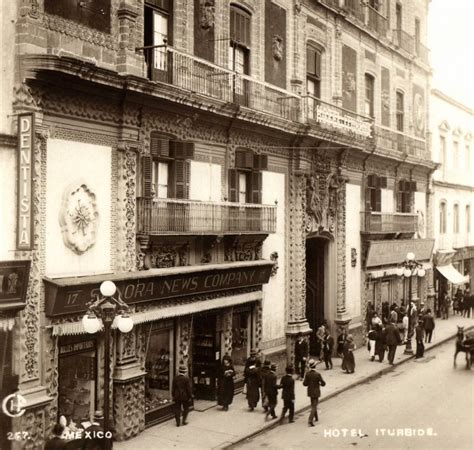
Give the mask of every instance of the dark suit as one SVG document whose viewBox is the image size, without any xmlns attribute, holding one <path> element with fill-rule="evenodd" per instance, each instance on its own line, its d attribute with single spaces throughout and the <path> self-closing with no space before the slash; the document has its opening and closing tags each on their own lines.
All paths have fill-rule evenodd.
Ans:
<svg viewBox="0 0 474 450">
<path fill-rule="evenodd" d="M 54 436 L 46 442 L 44 449 L 47 450 L 57 450 L 64 449 L 65 446 L 67 442 L 59 437 L 55 436 Z"/>
<path fill-rule="evenodd" d="M 289 411 L 289 420 L 291 423 L 294 419 L 294 406 L 295 392 L 294 388 L 295 386 L 295 382 L 292 376 L 287 374 L 281 378 L 280 385 L 277 387 L 282 388 L 282 397 L 284 404 L 282 411 L 281 420 L 285 417 L 287 411 Z"/>
<path fill-rule="evenodd" d="M 179 426 L 181 422 L 181 409 L 182 411 L 182 418 L 183 424 L 186 424 L 186 419 L 189 411 L 190 403 L 192 396 L 192 387 L 190 378 L 186 375 L 179 374 L 173 379 L 172 388 L 172 397 L 175 404 L 175 417 L 177 425 Z"/>
<path fill-rule="evenodd" d="M 305 374 L 306 361 L 308 354 L 308 342 L 304 339 L 300 342 L 297 340 L 295 344 L 295 364 L 297 373 L 303 378 Z"/>
<path fill-rule="evenodd" d="M 268 408 L 267 416 L 270 415 L 274 418 L 276 417 L 275 411 L 275 407 L 277 403 L 277 377 L 273 371 L 269 371 L 265 377 L 264 386 L 264 390 L 266 397 L 268 400 Z"/>
<path fill-rule="evenodd" d="M 388 347 L 388 356 L 387 356 L 389 363 L 393 365 L 394 358 L 395 356 L 397 345 L 401 343 L 400 333 L 393 323 L 389 323 L 386 327 L 384 332 L 385 336 L 385 341 Z"/>
<path fill-rule="evenodd" d="M 322 377 L 321 374 L 314 369 L 311 369 L 306 375 L 303 382 L 303 386 L 307 386 L 307 394 L 311 401 L 311 410 L 308 422 L 312 425 L 314 419 L 318 422 L 317 408 L 318 400 L 321 394 L 320 386 L 325 386 L 325 382 Z"/>
</svg>

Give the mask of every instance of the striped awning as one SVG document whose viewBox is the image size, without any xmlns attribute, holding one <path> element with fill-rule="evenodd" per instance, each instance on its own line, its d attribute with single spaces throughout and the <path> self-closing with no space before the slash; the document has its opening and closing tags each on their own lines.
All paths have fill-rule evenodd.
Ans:
<svg viewBox="0 0 474 450">
<path fill-rule="evenodd" d="M 253 292 L 204 300 L 186 304 L 176 305 L 139 312 L 130 314 L 133 320 L 134 325 L 159 320 L 188 315 L 211 310 L 234 306 L 257 301 L 262 299 L 262 290 Z M 81 320 L 73 322 L 52 325 L 52 332 L 53 336 L 60 336 L 86 334 Z M 117 328 L 114 322 L 112 328 Z"/>
<path fill-rule="evenodd" d="M 398 268 L 394 267 L 386 269 L 383 270 L 369 271 L 368 270 L 367 275 L 371 277 L 370 278 L 374 279 L 386 277 L 391 276 L 396 276 Z M 429 263 L 424 262 L 426 263 L 422 263 L 422 266 L 425 271 L 431 270 L 433 266 Z"/>
</svg>

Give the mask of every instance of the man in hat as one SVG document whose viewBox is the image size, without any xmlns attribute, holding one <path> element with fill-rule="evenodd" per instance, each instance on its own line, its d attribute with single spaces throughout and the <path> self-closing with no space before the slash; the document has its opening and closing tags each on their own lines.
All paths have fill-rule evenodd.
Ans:
<svg viewBox="0 0 474 450">
<path fill-rule="evenodd" d="M 244 376 L 247 393 L 246 393 L 249 409 L 251 412 L 256 407 L 260 398 L 259 390 L 261 385 L 260 362 L 257 358 L 257 351 L 253 348 L 250 353 L 250 357 L 247 359 L 244 370 Z"/>
<path fill-rule="evenodd" d="M 295 343 L 295 360 L 296 370 L 302 380 L 305 374 L 306 362 L 308 355 L 308 344 L 306 340 L 300 332 Z"/>
<path fill-rule="evenodd" d="M 272 419 L 278 418 L 277 417 L 275 412 L 275 408 L 277 403 L 277 382 L 276 371 L 277 367 L 276 364 L 271 364 L 270 370 L 266 375 L 264 383 L 264 391 L 267 399 L 268 405 L 268 409 L 266 413 L 266 419 L 271 415 Z"/>
<path fill-rule="evenodd" d="M 190 378 L 187 374 L 189 369 L 184 365 L 180 365 L 178 375 L 173 379 L 172 388 L 172 397 L 175 404 L 175 414 L 176 424 L 179 428 L 181 424 L 181 412 L 182 414 L 182 424 L 187 425 L 187 418 L 192 397 L 192 386 Z"/>
<path fill-rule="evenodd" d="M 261 379 L 261 389 L 262 403 L 263 409 L 267 412 L 269 408 L 268 405 L 268 398 L 265 391 L 265 383 L 267 375 L 271 372 L 271 363 L 268 359 L 264 361 L 263 366 L 260 373 Z"/>
<path fill-rule="evenodd" d="M 424 340 L 425 334 L 422 320 L 419 320 L 417 325 L 415 329 L 416 349 L 416 359 L 423 358 L 424 356 Z"/>
<path fill-rule="evenodd" d="M 294 423 L 294 411 L 295 389 L 295 382 L 293 376 L 294 370 L 292 365 L 286 366 L 286 374 L 281 379 L 280 383 L 277 387 L 282 389 L 282 398 L 284 403 L 280 420 L 282 424 L 287 411 L 289 411 L 289 423 Z"/>
<path fill-rule="evenodd" d="M 316 369 L 316 363 L 312 358 L 309 362 L 309 370 L 305 376 L 303 383 L 303 385 L 307 387 L 307 395 L 311 400 L 311 411 L 309 416 L 308 423 L 310 426 L 314 426 L 314 420 L 318 421 L 317 407 L 320 395 L 321 395 L 320 386 L 325 386 L 326 384 L 321 375 Z"/>
</svg>

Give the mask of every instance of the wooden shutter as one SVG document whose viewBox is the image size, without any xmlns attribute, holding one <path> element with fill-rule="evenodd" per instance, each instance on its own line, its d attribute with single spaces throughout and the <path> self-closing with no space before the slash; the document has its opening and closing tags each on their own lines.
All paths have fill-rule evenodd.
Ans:
<svg viewBox="0 0 474 450">
<path fill-rule="evenodd" d="M 143 197 L 152 197 L 152 158 L 148 155 L 144 155 L 142 158 L 142 168 L 143 190 Z"/>
<path fill-rule="evenodd" d="M 374 175 L 368 175 L 367 180 L 367 186 L 370 187 L 375 187 L 375 182 Z"/>
<path fill-rule="evenodd" d="M 170 156 L 176 160 L 194 159 L 194 143 L 189 142 L 177 141 L 170 141 Z"/>
<path fill-rule="evenodd" d="M 235 153 L 235 167 L 238 168 L 244 168 L 245 166 L 245 151 L 243 150 L 237 150 Z"/>
<path fill-rule="evenodd" d="M 241 43 L 247 46 L 250 46 L 250 16 L 245 12 L 239 8 L 233 7 L 231 5 L 230 16 L 230 37 L 232 41 Z"/>
<path fill-rule="evenodd" d="M 152 157 L 170 157 L 170 143 L 169 139 L 163 138 L 157 133 L 151 133 L 150 140 L 150 153 Z"/>
<path fill-rule="evenodd" d="M 370 187 L 366 186 L 365 191 L 365 212 L 369 212 L 372 210 L 371 205 L 371 191 Z"/>
<path fill-rule="evenodd" d="M 410 191 L 412 192 L 416 192 L 417 190 L 417 183 L 414 181 L 413 180 L 410 184 Z"/>
<path fill-rule="evenodd" d="M 234 169 L 229 169 L 228 173 L 229 195 L 229 201 L 232 202 L 237 202 L 238 200 L 237 190 L 238 184 L 238 171 Z"/>
<path fill-rule="evenodd" d="M 387 177 L 380 177 L 380 187 L 386 189 L 387 187 Z"/>
<path fill-rule="evenodd" d="M 376 189 L 375 192 L 375 211 L 381 211 L 381 191 L 380 189 Z"/>
<path fill-rule="evenodd" d="M 307 73 L 314 74 L 315 74 L 316 66 L 316 52 L 311 46 L 307 46 L 307 60 L 306 58 L 307 64 Z"/>
<path fill-rule="evenodd" d="M 266 155 L 260 155 L 254 154 L 253 168 L 256 170 L 268 170 L 268 156 Z"/>
<path fill-rule="evenodd" d="M 262 174 L 261 172 L 253 171 L 251 174 L 251 203 L 260 204 L 261 204 L 262 200 Z"/>
<path fill-rule="evenodd" d="M 187 160 L 178 159 L 174 161 L 175 198 L 180 199 L 189 199 L 189 190 L 190 168 L 190 164 Z"/>
</svg>

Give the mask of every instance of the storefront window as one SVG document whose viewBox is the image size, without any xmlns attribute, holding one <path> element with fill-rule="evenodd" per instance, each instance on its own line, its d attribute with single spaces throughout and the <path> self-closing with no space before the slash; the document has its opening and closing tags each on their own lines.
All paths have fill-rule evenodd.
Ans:
<svg viewBox="0 0 474 450">
<path fill-rule="evenodd" d="M 58 410 L 59 416 L 65 416 L 68 423 L 73 422 L 79 426 L 82 422 L 91 420 L 95 411 L 96 387 L 96 370 L 97 366 L 96 351 L 96 345 L 94 340 L 88 340 L 77 342 L 61 342 L 59 348 L 59 391 Z"/>
<path fill-rule="evenodd" d="M 171 387 L 173 371 L 173 350 L 172 329 L 151 329 L 149 337 L 146 359 L 146 375 L 145 408 L 146 412 L 152 411 L 167 405 L 171 403 Z"/>
<path fill-rule="evenodd" d="M 232 318 L 232 358 L 237 376 L 243 375 L 246 359 L 248 358 L 250 349 L 250 334 L 251 336 L 250 319 L 251 315 L 249 311 L 234 312 Z"/>
</svg>

